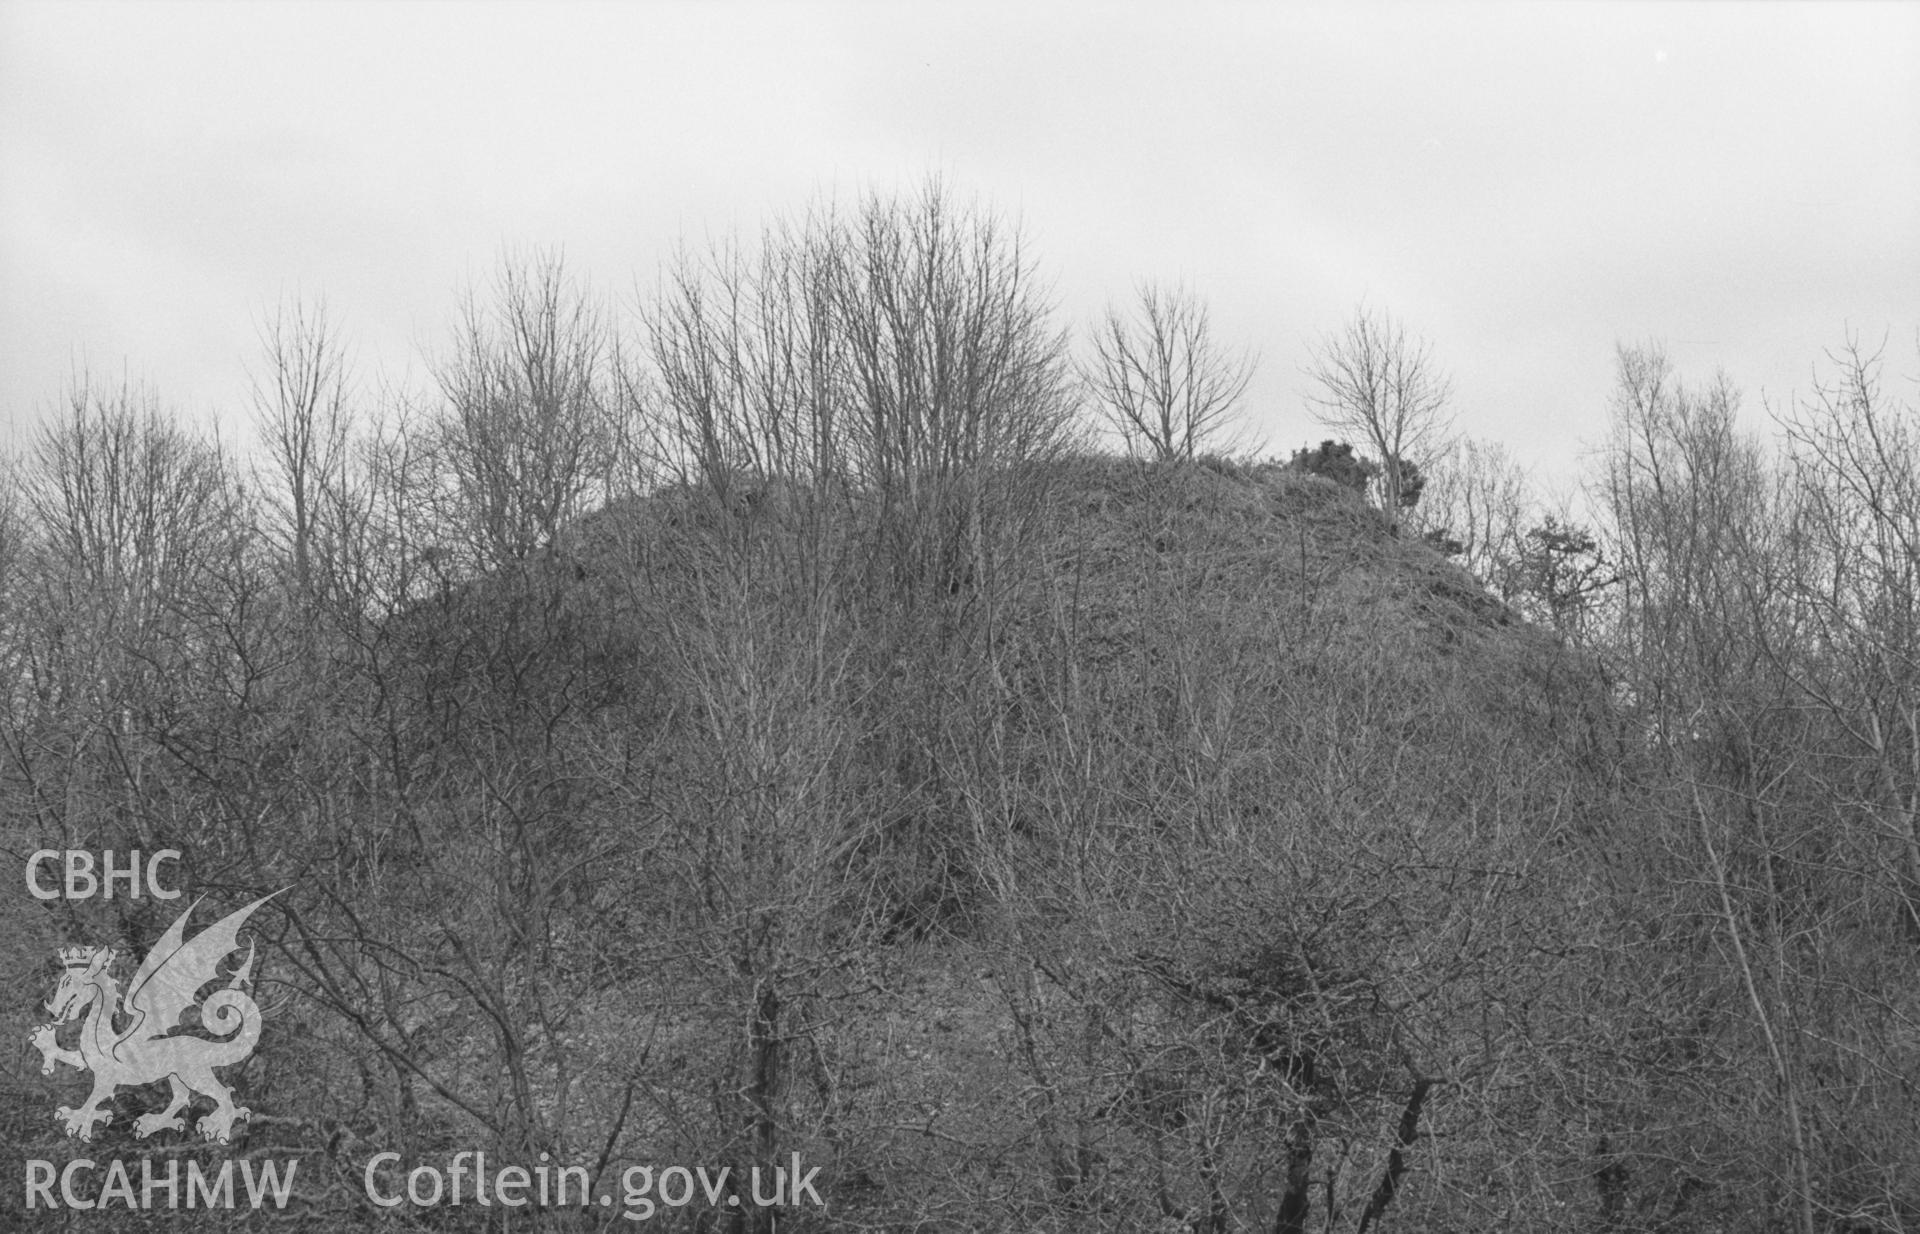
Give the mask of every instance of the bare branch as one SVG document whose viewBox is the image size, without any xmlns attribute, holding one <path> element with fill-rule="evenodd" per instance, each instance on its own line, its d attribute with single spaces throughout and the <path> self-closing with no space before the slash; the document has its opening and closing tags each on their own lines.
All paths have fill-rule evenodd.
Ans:
<svg viewBox="0 0 1920 1234">
<path fill-rule="evenodd" d="M 350 367 L 345 349 L 323 299 L 309 301 L 292 300 L 279 305 L 258 329 L 266 371 L 251 374 L 252 414 L 273 474 L 270 502 L 281 517 L 296 582 L 305 591 L 314 584 L 316 539 L 327 538 L 322 528 L 344 482 L 352 417 L 349 401 Z"/>
<path fill-rule="evenodd" d="M 459 526 L 481 562 L 496 563 L 519 558 L 552 542 L 556 529 L 605 490 L 613 452 L 610 330 L 597 300 L 566 273 L 558 254 L 509 255 L 502 260 L 492 305 L 484 308 L 470 295 L 463 309 L 455 353 L 440 365 L 438 376 L 446 403 L 438 443 L 457 504 Z"/>
<path fill-rule="evenodd" d="M 1251 378 L 1257 362 L 1248 351 L 1230 355 L 1218 348 L 1205 304 L 1185 288 L 1142 283 L 1129 312 L 1111 306 L 1093 334 L 1093 360 L 1083 367 L 1082 378 L 1108 423 L 1119 433 L 1130 453 L 1147 453 L 1157 459 L 1191 459 L 1202 447 L 1220 440 Z"/>
<path fill-rule="evenodd" d="M 1397 533 L 1404 499 L 1412 487 L 1407 465 L 1417 466 L 1443 452 L 1450 427 L 1451 382 L 1433 358 L 1428 342 L 1412 336 L 1388 314 L 1361 306 L 1345 326 L 1322 339 L 1306 372 L 1318 390 L 1307 398 L 1324 427 L 1364 442 L 1381 459 L 1380 503 Z"/>
</svg>

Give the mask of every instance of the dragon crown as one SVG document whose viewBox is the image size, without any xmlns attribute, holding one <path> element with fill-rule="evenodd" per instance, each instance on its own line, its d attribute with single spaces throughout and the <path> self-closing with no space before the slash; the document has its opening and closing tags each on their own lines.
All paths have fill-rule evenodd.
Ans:
<svg viewBox="0 0 1920 1234">
<path fill-rule="evenodd" d="M 77 945 L 60 948 L 58 952 L 59 962 L 68 969 L 88 967 L 101 952 L 111 950 L 108 948 Z"/>
</svg>

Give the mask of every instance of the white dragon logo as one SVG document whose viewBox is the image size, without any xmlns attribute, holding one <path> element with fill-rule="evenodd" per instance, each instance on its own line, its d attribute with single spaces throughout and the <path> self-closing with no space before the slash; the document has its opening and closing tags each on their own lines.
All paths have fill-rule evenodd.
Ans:
<svg viewBox="0 0 1920 1234">
<path fill-rule="evenodd" d="M 185 1130 L 180 1114 L 196 1091 L 212 1097 L 217 1107 L 197 1122 L 204 1139 L 227 1144 L 235 1121 L 249 1117 L 250 1111 L 233 1103 L 231 1090 L 214 1076 L 214 1069 L 241 1062 L 251 1054 L 260 1036 L 260 1010 L 249 994 L 254 954 L 250 944 L 247 959 L 225 988 L 213 992 L 198 1004 L 202 1026 L 222 1040 L 170 1034 L 201 988 L 214 979 L 219 962 L 235 950 L 241 924 L 272 895 L 237 910 L 187 941 L 183 932 L 198 899 L 175 920 L 135 973 L 119 1011 L 128 1022 L 117 1031 L 113 1025 L 121 991 L 110 970 L 118 954 L 108 947 L 68 947 L 58 953 L 66 971 L 46 1008 L 56 1020 L 33 1031 L 28 1040 L 43 1053 L 42 1074 L 53 1074 L 57 1062 L 94 1073 L 92 1095 L 79 1109 L 61 1106 L 54 1115 L 69 1135 L 91 1141 L 95 1124 L 110 1121 L 110 1113 L 102 1107 L 121 1085 L 146 1085 L 164 1078 L 171 1082 L 171 1100 L 166 1110 L 137 1117 L 134 1134 L 143 1138 L 163 1129 Z M 77 1051 L 61 1048 L 55 1038 L 59 1028 L 85 1013 Z"/>
</svg>

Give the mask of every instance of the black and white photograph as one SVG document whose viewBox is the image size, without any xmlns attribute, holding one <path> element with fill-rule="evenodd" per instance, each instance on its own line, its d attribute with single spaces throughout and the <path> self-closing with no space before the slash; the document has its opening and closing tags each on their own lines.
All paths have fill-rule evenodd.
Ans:
<svg viewBox="0 0 1920 1234">
<path fill-rule="evenodd" d="M 1920 2 L 879 2 L 875 0 L 0 0 L 0 1038 L 0 1231 L 28 1234 L 808 1234 L 1920 1234 Z"/>
</svg>

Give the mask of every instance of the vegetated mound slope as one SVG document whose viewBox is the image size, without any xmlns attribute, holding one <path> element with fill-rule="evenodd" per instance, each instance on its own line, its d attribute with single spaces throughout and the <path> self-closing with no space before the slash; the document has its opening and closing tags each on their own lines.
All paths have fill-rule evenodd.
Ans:
<svg viewBox="0 0 1920 1234">
<path fill-rule="evenodd" d="M 649 781 L 647 911 L 606 903 L 598 923 L 628 934 L 627 961 L 592 1001 L 612 1019 L 640 998 L 677 1069 L 749 1094 L 695 1151 L 736 1151 L 745 1126 L 832 1163 L 844 1211 L 875 1220 L 956 1219 L 982 1192 L 998 1195 L 998 1221 L 1042 1228 L 1074 1213 L 1231 1213 L 1269 1225 L 1307 1193 L 1285 1164 L 1319 1145 L 1344 1189 L 1372 1189 L 1414 1094 L 1449 1083 L 1447 1186 L 1398 1201 L 1437 1214 L 1512 1152 L 1546 1108 L 1489 1060 L 1531 1068 L 1573 934 L 1591 926 L 1559 910 L 1589 875 L 1563 842 L 1568 824 L 1590 821 L 1583 770 L 1608 731 L 1593 673 L 1425 544 L 1399 539 L 1355 493 L 1287 470 L 1071 458 L 958 492 L 928 488 L 909 509 L 769 487 L 653 498 L 579 529 L 577 583 L 627 605 L 663 723 Z M 698 1120 L 665 1104 L 641 1123 L 654 1139 Z M 1520 1185 L 1548 1188 L 1570 1168 L 1556 1149 Z M 732 899 L 724 912 L 692 904 L 693 888 L 721 885 Z M 776 987 L 783 1020 L 755 1020 Z"/>
<path fill-rule="evenodd" d="M 1045 547 L 1055 576 L 1068 569 L 1092 579 L 1113 624 L 1107 633 L 1124 641 L 1145 635 L 1139 607 L 1124 602 L 1145 572 L 1178 579 L 1178 591 L 1242 610 L 1241 619 L 1268 634 L 1276 648 L 1308 639 L 1459 660 L 1464 670 L 1480 675 L 1498 708 L 1522 703 L 1523 694 L 1505 693 L 1510 685 L 1527 682 L 1554 663 L 1568 669 L 1559 641 L 1529 625 L 1470 575 L 1424 542 L 1393 536 L 1385 517 L 1350 489 L 1273 464 L 1148 466 L 1105 459 L 1085 459 L 1059 467 Z"/>
<path fill-rule="evenodd" d="M 939 833 L 979 828 L 953 794 L 955 766 L 1023 780 L 1074 741 L 1080 758 L 1114 756 L 1121 782 L 1145 782 L 1167 810 L 1300 815 L 1334 801 L 1443 822 L 1488 788 L 1490 766 L 1593 761 L 1618 740 L 1593 666 L 1524 620 L 1426 543 L 1392 535 L 1382 515 L 1349 489 L 1275 465 L 1146 464 L 1095 456 L 1041 463 L 995 486 L 919 494 L 917 509 L 781 484 L 737 486 L 724 497 L 678 489 L 594 516 L 573 531 L 549 568 L 563 583 L 557 607 L 603 658 L 627 656 L 625 673 L 664 717 L 709 694 L 712 657 L 750 642 L 762 671 L 793 667 L 767 648 L 787 638 L 832 646 L 842 672 L 817 686 L 809 705 L 827 707 L 859 757 L 862 808 L 913 816 Z M 1570 796 L 1530 773 L 1500 786 L 1542 831 L 1565 821 Z M 906 914 L 962 908 L 969 887 L 948 886 Z M 978 870 L 941 868 L 928 876 L 977 881 Z M 985 731 L 1001 744 L 985 761 L 975 739 Z"/>
<path fill-rule="evenodd" d="M 817 1165 L 830 1219 L 887 1228 L 1151 1229 L 1159 1221 L 1267 1228 L 1377 1190 L 1403 1124 L 1432 1137 L 1392 1210 L 1436 1230 L 1497 1185 L 1546 1205 L 1581 1190 L 1590 1144 L 1541 1129 L 1584 1119 L 1579 948 L 1612 927 L 1580 911 L 1598 874 L 1568 830 L 1595 821 L 1587 767 L 1607 730 L 1591 673 L 1425 545 L 1400 539 L 1351 491 L 1274 467 L 1142 464 L 1083 456 L 876 497 L 781 483 L 663 491 L 581 519 L 552 549 L 429 597 L 368 635 L 332 725 L 359 733 L 356 759 L 328 762 L 365 834 L 314 829 L 287 842 L 352 883 L 351 914 L 317 906 L 306 923 L 343 938 L 330 962 L 391 985 L 377 1016 L 353 998 L 263 1055 L 287 1093 L 350 1107 L 370 1151 L 393 1140 L 366 1111 L 389 1096 L 362 1063 L 372 1034 L 403 1067 L 418 1151 L 535 1143 L 564 1160 Z"/>
<path fill-rule="evenodd" d="M 495 1161 L 590 1163 L 616 1203 L 626 1165 L 807 1166 L 827 1207 L 783 1214 L 781 1229 L 1358 1229 L 1734 1230 L 1766 1223 L 1791 1146 L 1767 1108 L 1777 1065 L 1748 1013 L 1762 987 L 1726 960 L 1733 927 L 1763 929 L 1764 835 L 1731 809 L 1717 848 L 1694 816 L 1700 782 L 1642 774 L 1669 752 L 1624 737 L 1597 671 L 1337 485 L 1272 467 L 1150 465 L 1081 456 L 961 478 L 903 477 L 884 494 L 784 483 L 664 490 L 583 518 L 552 547 L 468 580 L 434 578 L 404 553 L 370 592 L 291 606 L 265 581 L 242 608 L 207 607 L 108 713 L 109 762 L 74 754 L 97 720 L 56 710 L 27 743 L 49 769 L 87 772 L 50 797 L 81 808 L 96 847 L 185 850 L 194 886 L 236 905 L 290 887 L 262 918 L 261 981 L 284 991 L 237 1086 L 255 1110 L 244 1152 L 305 1155 L 299 1199 L 317 1229 L 373 1226 L 360 1170 L 379 1151 L 436 1164 L 478 1148 Z M 87 914 L 149 940 L 177 910 L 121 897 L 21 921 L 9 972 L 39 1000 L 50 948 Z M 47 1116 L 81 1081 L 22 1064 L 8 1078 L 15 1139 L 37 1159 L 74 1151 Z M 1909 1111 L 1890 1098 L 1858 1137 L 1884 1157 L 1850 1195 L 1914 1195 Z M 129 1092 L 91 1155 L 141 1152 L 129 1116 L 160 1098 Z M 472 1206 L 429 1219 L 462 1230 L 496 1215 Z M 397 616 L 368 615 L 389 588 L 414 597 Z M 59 842 L 17 823 L 17 852 Z M 1836 1163 L 1853 1144 L 1822 1124 Z"/>
<path fill-rule="evenodd" d="M 1275 663 L 1386 656 L 1412 675 L 1439 674 L 1456 684 L 1495 722 L 1511 724 L 1516 735 L 1538 735 L 1595 701 L 1568 687 L 1573 679 L 1591 686 L 1591 672 L 1555 637 L 1530 625 L 1465 571 L 1420 540 L 1395 537 L 1381 514 L 1351 489 L 1274 464 L 1201 463 L 1155 464 L 1084 455 L 1040 465 L 1020 480 L 1045 494 L 1037 508 L 1024 509 L 999 583 L 994 620 L 1016 622 L 1024 634 L 1054 620 L 1070 622 L 1089 666 L 1160 652 L 1172 618 L 1204 613 L 1248 643 L 1266 644 Z M 660 570 L 658 586 L 693 557 L 763 537 L 777 550 L 795 547 L 796 532 L 781 522 L 798 511 L 812 541 L 824 517 L 848 557 L 874 553 L 861 539 L 895 514 L 839 496 L 823 506 L 785 485 L 741 485 L 725 501 L 680 489 L 595 514 L 570 531 L 560 552 L 578 579 L 630 578 L 638 561 Z M 950 629 L 983 606 L 972 590 L 948 597 L 936 623 Z"/>
<path fill-rule="evenodd" d="M 1165 730 L 1158 745 L 1169 750 L 1208 725 L 1216 748 L 1233 748 L 1257 764 L 1314 779 L 1336 763 L 1359 770 L 1353 759 L 1422 752 L 1433 779 L 1392 802 L 1391 812 L 1442 815 L 1446 790 L 1488 770 L 1474 761 L 1476 743 L 1500 747 L 1503 755 L 1589 749 L 1609 730 L 1594 672 L 1554 637 L 1527 624 L 1469 574 L 1422 542 L 1393 536 L 1383 516 L 1348 489 L 1280 467 L 1147 466 L 1086 459 L 1060 468 L 1042 544 L 1045 586 L 1056 611 L 1064 594 L 1081 634 L 1079 665 L 1100 671 L 1116 690 L 1173 691 L 1172 705 L 1189 711 L 1186 731 Z M 1261 787 L 1299 807 L 1298 779 Z M 1366 776 L 1378 789 L 1393 780 L 1377 767 Z"/>
</svg>

